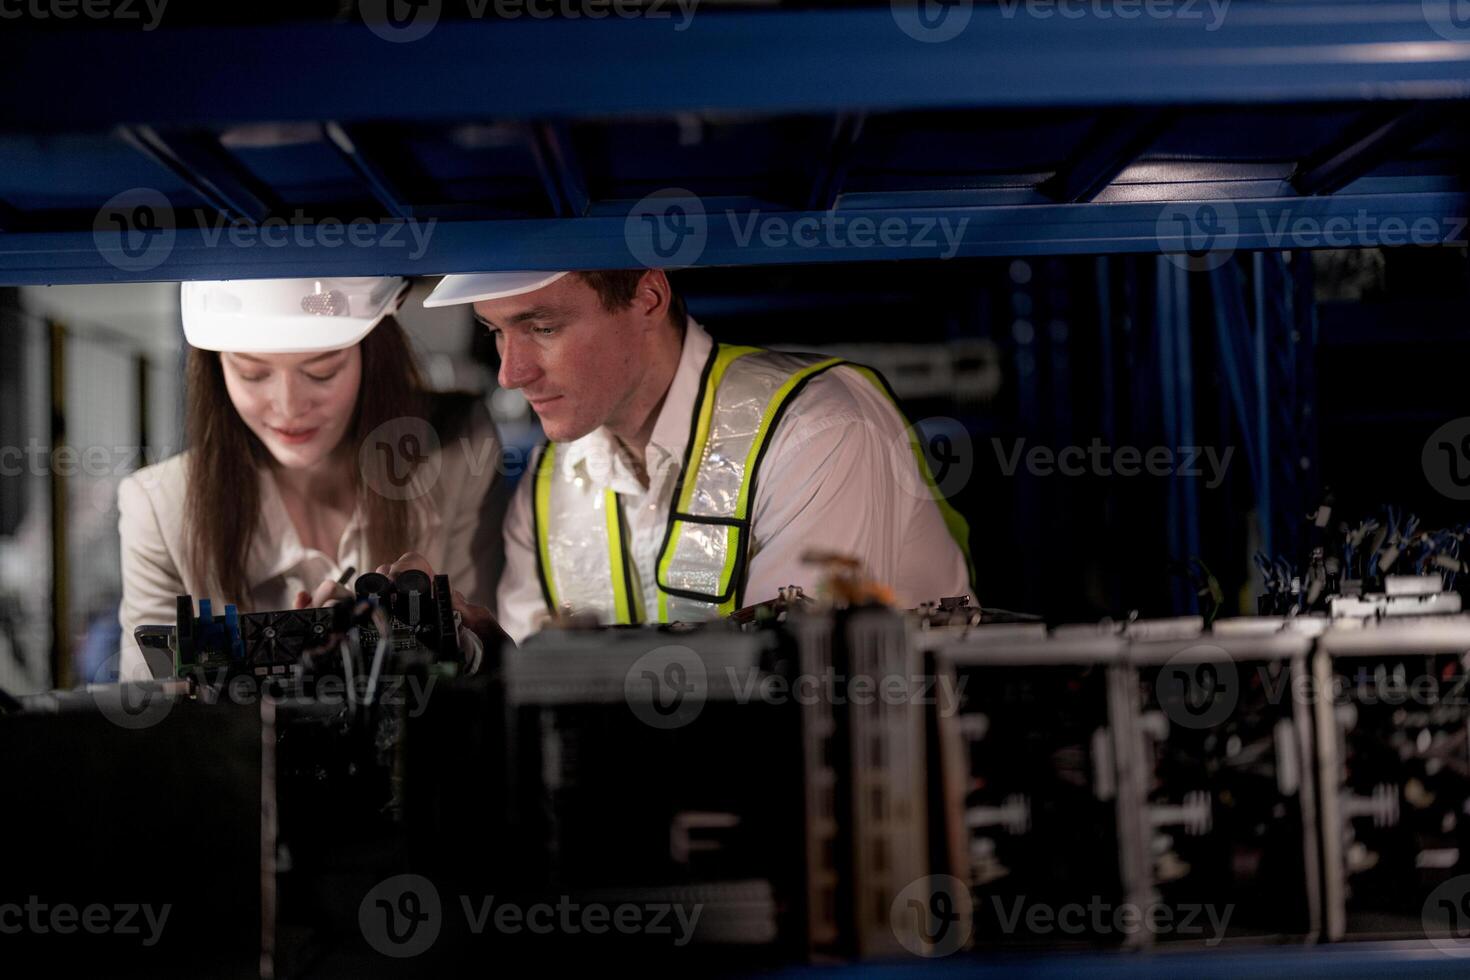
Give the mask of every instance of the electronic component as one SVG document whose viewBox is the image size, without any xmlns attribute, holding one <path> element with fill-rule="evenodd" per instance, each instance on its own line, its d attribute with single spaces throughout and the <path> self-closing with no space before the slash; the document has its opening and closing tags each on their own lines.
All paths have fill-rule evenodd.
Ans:
<svg viewBox="0 0 1470 980">
<path fill-rule="evenodd" d="M 197 616 L 192 596 L 178 596 L 175 625 L 140 625 L 134 634 L 142 648 L 170 652 L 176 675 L 207 674 L 271 676 L 286 675 L 303 664 L 305 656 L 334 644 L 348 629 L 358 628 L 363 651 L 375 649 L 385 617 L 391 651 L 409 655 L 421 650 L 435 661 L 456 661 L 460 658 L 450 585 L 446 575 L 430 576 L 411 568 L 392 580 L 378 573 L 364 573 L 354 582 L 357 604 L 341 603 L 319 608 L 241 614 L 232 603 L 216 616 L 209 598 L 199 599 Z"/>
</svg>

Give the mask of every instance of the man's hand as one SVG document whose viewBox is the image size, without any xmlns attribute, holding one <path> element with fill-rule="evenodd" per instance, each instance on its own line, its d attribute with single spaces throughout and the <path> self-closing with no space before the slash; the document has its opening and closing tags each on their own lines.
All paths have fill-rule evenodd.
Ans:
<svg viewBox="0 0 1470 980">
<path fill-rule="evenodd" d="M 416 569 L 425 573 L 432 580 L 435 574 L 430 563 L 425 556 L 417 552 L 410 551 L 399 557 L 395 562 L 378 566 L 375 572 L 385 575 L 391 579 L 395 579 L 403 572 L 409 569 Z"/>
<path fill-rule="evenodd" d="M 511 642 L 488 607 L 472 603 L 460 591 L 451 589 L 453 609 L 460 614 L 462 627 L 474 633 L 487 647 Z M 407 552 L 390 565 L 380 565 L 376 571 L 394 579 L 405 570 L 416 569 L 428 575 L 432 581 L 435 574 L 431 565 L 424 556 L 416 552 Z"/>
</svg>

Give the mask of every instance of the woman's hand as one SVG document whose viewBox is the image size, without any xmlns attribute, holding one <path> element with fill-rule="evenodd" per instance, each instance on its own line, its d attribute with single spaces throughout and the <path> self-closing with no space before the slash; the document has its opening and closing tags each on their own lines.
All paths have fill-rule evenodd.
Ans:
<svg viewBox="0 0 1470 980">
<path fill-rule="evenodd" d="M 313 593 L 308 593 L 304 590 L 298 590 L 293 603 L 293 609 L 317 608 L 325 606 L 338 601 L 350 601 L 355 598 L 354 594 L 334 579 L 326 578 L 319 585 Z"/>
<path fill-rule="evenodd" d="M 453 609 L 460 614 L 462 627 L 471 631 L 488 647 L 511 642 L 488 607 L 473 603 L 457 590 L 451 589 Z M 434 574 L 432 566 L 422 554 L 415 552 L 407 552 L 390 565 L 380 565 L 376 571 L 393 579 L 407 569 L 416 569 L 428 575 L 432 581 Z"/>
</svg>

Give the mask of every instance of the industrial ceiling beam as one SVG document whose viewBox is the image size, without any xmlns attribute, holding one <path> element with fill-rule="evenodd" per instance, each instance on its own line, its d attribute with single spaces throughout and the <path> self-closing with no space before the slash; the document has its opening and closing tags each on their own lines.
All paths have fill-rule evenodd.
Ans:
<svg viewBox="0 0 1470 980">
<path fill-rule="evenodd" d="M 891 260 L 943 260 L 966 257 L 1198 251 L 1213 256 L 1238 251 L 1413 245 L 1466 244 L 1467 195 L 1459 190 L 1226 200 L 1220 187 L 1204 187 L 1197 199 L 1056 205 L 909 207 L 773 212 L 752 208 L 698 208 L 689 200 L 668 227 L 662 255 L 652 254 L 642 236 L 645 224 L 621 214 L 559 219 L 467 221 L 414 220 L 318 228 L 310 224 L 264 229 L 256 236 L 160 226 L 147 244 L 107 231 L 0 234 L 0 285 L 291 276 L 306 268 L 323 275 L 434 274 L 500 268 L 539 269 L 636 267 L 650 261 L 676 266 L 755 265 Z"/>
<path fill-rule="evenodd" d="M 162 25 L 154 31 L 7 31 L 0 90 L 26 95 L 0 103 L 0 127 L 36 131 L 106 127 L 126 123 L 195 126 L 251 121 L 335 120 L 536 119 L 695 111 L 794 113 L 877 112 L 918 108 L 1144 104 L 1203 104 L 1463 98 L 1470 95 L 1470 33 L 1435 19 L 1440 0 L 1382 3 L 1242 0 L 1161 6 L 1077 4 L 1084 16 L 1064 16 L 1055 6 L 1014 2 L 951 5 L 933 22 L 910 17 L 905 6 L 695 12 L 691 18 L 439 20 L 419 39 L 395 43 L 357 23 L 294 23 L 231 28 Z"/>
</svg>

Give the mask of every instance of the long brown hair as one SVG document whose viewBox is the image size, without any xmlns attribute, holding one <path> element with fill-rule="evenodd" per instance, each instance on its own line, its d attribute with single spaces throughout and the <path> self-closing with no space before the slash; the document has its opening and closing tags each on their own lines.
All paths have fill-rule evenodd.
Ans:
<svg viewBox="0 0 1470 980">
<path fill-rule="evenodd" d="M 260 471 L 270 465 L 270 453 L 242 420 L 228 395 L 219 353 L 190 347 L 186 375 L 187 492 L 185 510 L 185 558 L 196 579 L 215 591 L 217 599 L 234 601 L 242 611 L 248 610 L 250 598 L 245 564 L 260 520 Z M 424 418 L 430 403 L 405 333 L 393 317 L 386 317 L 361 342 L 362 378 L 353 417 L 343 443 L 355 449 L 379 426 L 393 419 Z M 363 477 L 355 450 L 350 466 L 363 523 L 368 561 L 373 564 L 392 561 L 410 547 L 418 521 L 411 501 L 387 497 L 371 488 Z"/>
</svg>

